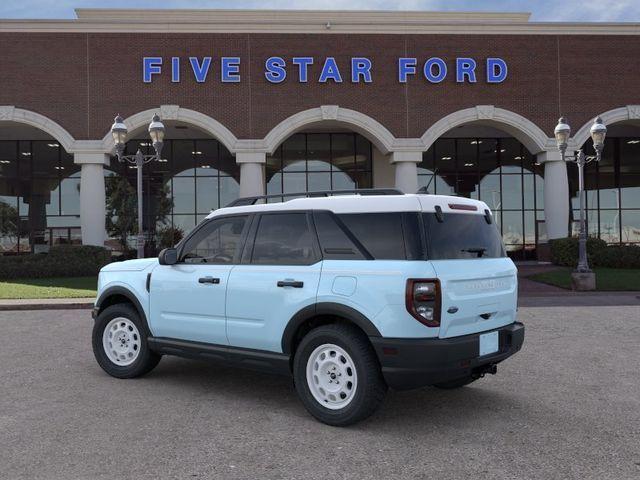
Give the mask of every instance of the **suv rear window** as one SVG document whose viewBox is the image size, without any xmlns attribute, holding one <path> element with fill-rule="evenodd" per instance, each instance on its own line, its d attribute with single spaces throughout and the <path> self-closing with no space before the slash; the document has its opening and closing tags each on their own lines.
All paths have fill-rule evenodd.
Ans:
<svg viewBox="0 0 640 480">
<path fill-rule="evenodd" d="M 443 213 L 443 221 L 439 222 L 435 213 L 423 213 L 426 237 L 428 241 L 429 260 L 453 259 L 492 258 L 504 257 L 505 254 L 500 235 L 495 222 L 488 224 L 483 214 Z"/>
</svg>

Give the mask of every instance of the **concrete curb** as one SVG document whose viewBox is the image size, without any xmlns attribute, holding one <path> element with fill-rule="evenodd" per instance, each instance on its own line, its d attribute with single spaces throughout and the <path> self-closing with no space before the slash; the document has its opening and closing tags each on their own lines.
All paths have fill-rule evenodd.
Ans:
<svg viewBox="0 0 640 480">
<path fill-rule="evenodd" d="M 0 311 L 15 311 L 38 310 L 52 310 L 75 309 L 92 309 L 94 302 L 94 298 L 74 298 L 72 299 L 14 299 L 0 300 Z"/>
</svg>

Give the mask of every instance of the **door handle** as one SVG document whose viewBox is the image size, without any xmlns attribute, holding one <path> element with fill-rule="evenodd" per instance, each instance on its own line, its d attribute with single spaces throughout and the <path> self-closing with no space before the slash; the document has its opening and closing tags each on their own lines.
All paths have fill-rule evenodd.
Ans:
<svg viewBox="0 0 640 480">
<path fill-rule="evenodd" d="M 283 280 L 285 281 L 278 281 L 277 283 L 277 287 L 286 287 L 303 288 L 304 283 L 301 281 L 287 280 Z"/>
<path fill-rule="evenodd" d="M 201 284 L 218 284 L 220 283 L 220 279 L 209 276 L 205 277 L 202 277 L 198 279 L 198 282 Z"/>
</svg>

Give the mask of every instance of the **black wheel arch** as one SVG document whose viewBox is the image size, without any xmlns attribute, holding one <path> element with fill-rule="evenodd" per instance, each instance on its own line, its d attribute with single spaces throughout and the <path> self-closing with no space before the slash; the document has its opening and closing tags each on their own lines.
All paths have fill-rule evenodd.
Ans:
<svg viewBox="0 0 640 480">
<path fill-rule="evenodd" d="M 289 321 L 283 333 L 281 344 L 283 353 L 288 354 L 292 354 L 296 336 L 300 328 L 307 322 L 317 317 L 337 317 L 342 319 L 357 326 L 369 337 L 381 337 L 382 335 L 377 328 L 364 314 L 353 308 L 343 304 L 331 302 L 320 302 L 303 308 L 294 315 Z"/>
<path fill-rule="evenodd" d="M 150 334 L 147 317 L 143 308 L 139 300 L 135 294 L 125 287 L 121 286 L 113 286 L 104 290 L 96 300 L 95 307 L 96 316 L 106 308 L 109 306 L 120 303 L 129 303 L 133 305 L 147 329 L 147 333 Z"/>
</svg>

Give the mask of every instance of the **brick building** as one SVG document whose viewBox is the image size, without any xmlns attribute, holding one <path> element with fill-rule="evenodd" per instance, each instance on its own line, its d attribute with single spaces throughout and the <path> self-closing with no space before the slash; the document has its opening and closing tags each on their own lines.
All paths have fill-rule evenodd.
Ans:
<svg viewBox="0 0 640 480">
<path fill-rule="evenodd" d="M 640 108 L 639 87 L 640 24 L 533 23 L 526 14 L 396 12 L 127 10 L 77 10 L 77 20 L 0 20 L 0 252 L 42 251 L 58 243 L 106 244 L 117 249 L 117 242 L 104 230 L 110 184 L 124 178 L 135 186 L 135 167 L 117 162 L 109 129 L 116 114 L 122 115 L 129 129 L 128 151 L 151 150 L 146 128 L 154 112 L 159 114 L 168 130 L 161 160 L 144 166 L 145 230 L 152 244 L 158 231 L 171 225 L 188 232 L 206 213 L 241 195 L 371 187 L 391 187 L 481 198 L 493 209 L 511 256 L 534 259 L 541 243 L 575 232 L 578 206 L 576 167 L 561 161 L 552 133 L 559 116 L 566 116 L 573 128 L 570 149 L 589 148 L 589 127 L 598 114 L 609 128 L 602 161 L 586 168 L 588 231 L 610 243 L 640 243 Z"/>
</svg>

